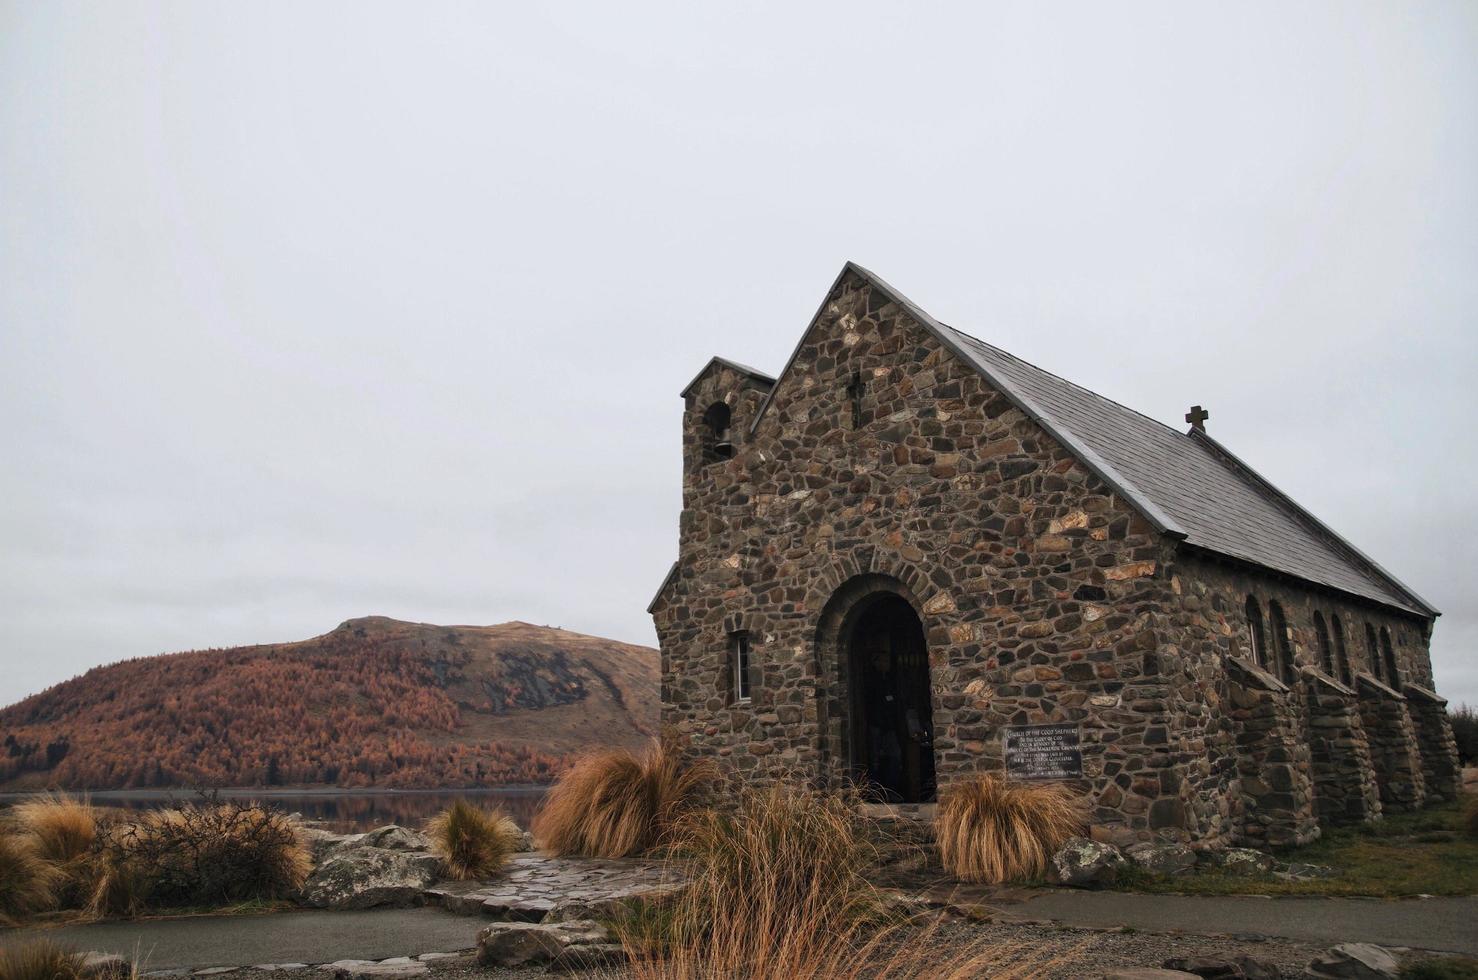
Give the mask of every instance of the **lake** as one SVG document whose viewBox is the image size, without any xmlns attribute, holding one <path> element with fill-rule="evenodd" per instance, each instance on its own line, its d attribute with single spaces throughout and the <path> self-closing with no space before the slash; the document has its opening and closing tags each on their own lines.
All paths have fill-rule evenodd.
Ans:
<svg viewBox="0 0 1478 980">
<path fill-rule="evenodd" d="M 248 799 L 270 804 L 290 813 L 297 813 L 335 832 L 359 832 L 392 823 L 416 828 L 460 797 L 486 808 L 501 807 L 523 829 L 528 829 L 533 814 L 546 793 L 545 787 L 516 788 L 445 790 L 221 790 L 221 799 Z M 100 791 L 86 794 L 95 805 L 135 810 L 159 808 L 200 799 L 190 790 L 137 790 L 133 791 Z M 0 807 L 26 799 L 31 794 L 0 794 Z"/>
</svg>

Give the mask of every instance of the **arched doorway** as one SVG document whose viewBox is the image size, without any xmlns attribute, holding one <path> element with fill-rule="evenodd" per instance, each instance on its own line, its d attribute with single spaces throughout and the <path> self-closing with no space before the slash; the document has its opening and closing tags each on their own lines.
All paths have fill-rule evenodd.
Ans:
<svg viewBox="0 0 1478 980">
<path fill-rule="evenodd" d="M 847 667 L 851 770 L 866 794 L 880 801 L 914 803 L 932 801 L 935 796 L 935 770 L 932 705 L 927 646 L 923 626 L 912 605 L 902 596 L 889 590 L 861 599 L 847 616 L 840 634 Z"/>
</svg>

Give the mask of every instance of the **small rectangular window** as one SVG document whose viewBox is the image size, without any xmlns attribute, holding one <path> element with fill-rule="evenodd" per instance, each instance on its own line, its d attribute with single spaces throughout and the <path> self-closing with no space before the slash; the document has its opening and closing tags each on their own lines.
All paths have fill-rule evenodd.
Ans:
<svg viewBox="0 0 1478 980">
<path fill-rule="evenodd" d="M 750 653 L 750 641 L 748 632 L 737 632 L 732 635 L 732 671 L 734 682 L 734 696 L 736 703 L 751 701 Z"/>
</svg>

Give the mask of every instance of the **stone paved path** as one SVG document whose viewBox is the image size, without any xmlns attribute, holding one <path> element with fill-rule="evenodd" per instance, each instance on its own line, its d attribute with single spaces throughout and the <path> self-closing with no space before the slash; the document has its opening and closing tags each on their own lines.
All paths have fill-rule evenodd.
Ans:
<svg viewBox="0 0 1478 980">
<path fill-rule="evenodd" d="M 993 894 L 963 885 L 953 900 L 960 905 L 972 905 L 1004 924 L 1013 921 L 1050 921 L 1078 927 L 1100 928 L 1125 927 L 1164 933 L 1271 936 L 1322 944 L 1356 942 L 1478 955 L 1478 896 L 1391 900 L 1329 897 L 1190 896 L 1137 894 L 1066 889 L 1004 889 Z"/>
<path fill-rule="evenodd" d="M 0 930 L 0 947 L 43 936 L 73 949 L 113 953 L 141 963 L 144 972 L 292 963 L 316 964 L 345 959 L 379 959 L 474 948 L 480 923 L 433 908 L 353 911 L 320 910 L 237 916 L 202 916 L 93 923 L 59 927 Z"/>
</svg>

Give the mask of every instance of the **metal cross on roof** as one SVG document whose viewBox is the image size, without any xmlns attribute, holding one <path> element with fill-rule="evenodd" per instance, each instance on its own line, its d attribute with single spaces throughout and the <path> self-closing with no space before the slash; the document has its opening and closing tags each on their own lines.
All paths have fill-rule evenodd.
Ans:
<svg viewBox="0 0 1478 980">
<path fill-rule="evenodd" d="M 1191 409 L 1185 416 L 1185 421 L 1191 424 L 1195 431 L 1205 432 L 1205 422 L 1209 417 L 1209 412 L 1204 409 L 1199 405 L 1195 405 Z"/>
</svg>

